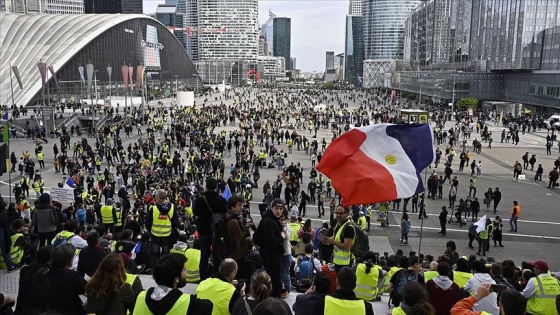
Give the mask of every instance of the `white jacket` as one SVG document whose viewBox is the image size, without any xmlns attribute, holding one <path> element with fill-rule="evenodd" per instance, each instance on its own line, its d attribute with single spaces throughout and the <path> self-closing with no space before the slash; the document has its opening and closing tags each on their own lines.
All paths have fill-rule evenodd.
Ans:
<svg viewBox="0 0 560 315">
<path fill-rule="evenodd" d="M 491 293 L 491 294 L 475 303 L 472 311 L 484 311 L 494 315 L 500 315 L 500 310 L 498 306 L 497 297 L 497 293 Z M 464 288 L 467 292 L 471 292 L 476 293 L 481 283 L 487 283 L 496 284 L 489 274 L 485 273 L 475 273 L 473 277 L 468 281 Z"/>
</svg>

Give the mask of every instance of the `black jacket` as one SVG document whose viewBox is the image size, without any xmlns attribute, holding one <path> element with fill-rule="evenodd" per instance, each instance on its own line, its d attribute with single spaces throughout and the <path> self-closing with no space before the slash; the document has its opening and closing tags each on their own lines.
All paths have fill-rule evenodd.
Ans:
<svg viewBox="0 0 560 315">
<path fill-rule="evenodd" d="M 265 256 L 272 255 L 272 257 L 282 257 L 284 253 L 284 247 L 283 245 L 284 239 L 281 234 L 282 228 L 279 219 L 273 215 L 269 209 L 263 216 L 258 226 L 255 239 L 256 239 L 260 249 L 260 255 Z"/>
<path fill-rule="evenodd" d="M 160 315 L 166 314 L 172 308 L 176 302 L 184 293 L 178 289 L 174 289 L 159 301 L 153 300 L 151 299 L 151 295 L 154 289 L 155 288 L 151 288 L 146 291 L 145 301 L 148 307 L 153 314 Z M 211 315 L 213 307 L 213 303 L 207 300 L 199 299 L 194 294 L 190 294 L 190 302 L 186 314 L 189 315 Z"/>
<path fill-rule="evenodd" d="M 349 291 L 341 289 L 337 289 L 331 296 L 338 299 L 343 300 L 359 300 L 353 291 Z M 321 297 L 316 303 L 313 314 L 320 315 L 324 314 L 325 302 L 325 296 Z M 365 305 L 365 315 L 374 315 L 373 308 L 370 302 L 362 301 Z"/>
<path fill-rule="evenodd" d="M 301 294 L 296 296 L 295 302 L 292 307 L 293 311 L 294 311 L 294 315 L 304 315 L 311 314 L 314 312 L 316 305 L 318 301 L 323 300 L 323 304 L 325 295 L 317 292 L 314 292 L 310 294 Z"/>
<path fill-rule="evenodd" d="M 212 215 L 201 195 L 195 201 L 193 207 L 193 212 L 195 219 L 196 224 L 199 235 L 204 235 L 208 236 L 212 235 L 211 226 L 211 217 Z M 226 213 L 228 208 L 226 200 L 220 195 L 215 191 L 207 191 L 203 194 L 207 200 L 214 213 Z"/>
<path fill-rule="evenodd" d="M 90 277 L 92 277 L 96 271 L 102 259 L 109 254 L 110 250 L 99 246 L 92 247 L 88 246 L 80 250 L 78 263 L 77 267 L 77 271 L 82 275 L 86 274 Z"/>
</svg>

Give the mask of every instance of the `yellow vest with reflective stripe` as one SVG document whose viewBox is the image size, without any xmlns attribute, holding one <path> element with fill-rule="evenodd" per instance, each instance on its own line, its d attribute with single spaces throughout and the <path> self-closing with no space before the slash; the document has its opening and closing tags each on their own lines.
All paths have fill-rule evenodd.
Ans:
<svg viewBox="0 0 560 315">
<path fill-rule="evenodd" d="M 118 227 L 122 226 L 122 209 L 117 209 L 119 208 L 115 209 L 116 210 L 116 214 L 117 220 L 115 224 L 116 227 Z"/>
<path fill-rule="evenodd" d="M 367 266 L 363 263 L 357 265 L 356 271 L 357 283 L 354 292 L 358 298 L 367 301 L 371 301 L 375 299 L 377 295 L 378 291 L 379 270 L 377 265 L 372 266 L 368 275 L 366 272 Z"/>
<path fill-rule="evenodd" d="M 23 233 L 17 233 L 11 236 L 11 242 L 10 255 L 11 259 L 14 264 L 19 264 L 21 261 L 23 257 L 23 248 L 19 246 L 15 246 L 15 244 L 19 237 L 23 237 Z M 0 268 L 4 269 L 8 268 L 7 267 L 1 254 L 0 257 Z"/>
<path fill-rule="evenodd" d="M 235 290 L 235 288 L 231 283 L 225 282 L 217 278 L 208 278 L 200 283 L 196 289 L 195 293 L 199 299 L 206 299 L 210 300 L 213 304 L 213 308 L 212 315 L 229 315 L 229 306 L 230 300 Z"/>
<path fill-rule="evenodd" d="M 168 214 L 164 214 L 159 211 L 158 206 L 152 206 L 153 212 L 153 222 L 151 230 L 151 234 L 156 237 L 166 237 L 171 235 L 172 228 L 172 224 L 170 218 L 172 218 L 174 213 L 174 205 L 171 205 L 171 208 Z"/>
<path fill-rule="evenodd" d="M 201 251 L 198 249 L 190 248 L 184 253 L 187 258 L 186 267 L 186 278 L 187 282 L 191 283 L 195 283 L 200 281 L 200 277 L 199 266 L 201 255 Z"/>
<path fill-rule="evenodd" d="M 183 294 L 175 303 L 171 309 L 167 313 L 167 315 L 186 315 L 190 302 L 190 294 Z M 153 314 L 148 307 L 145 301 L 146 297 L 147 291 L 142 291 L 137 297 L 134 309 L 133 315 L 148 315 Z"/>
<path fill-rule="evenodd" d="M 527 302 L 527 307 L 526 309 L 527 313 L 543 315 L 557 315 L 555 302 L 556 296 L 560 294 L 560 282 L 549 274 L 542 276 L 536 276 L 531 279 L 535 285 L 536 289 L 535 293 L 531 296 Z"/>
<path fill-rule="evenodd" d="M 345 266 L 350 265 L 352 255 L 350 250 L 346 251 L 347 250 L 343 250 L 336 246 L 332 246 L 334 247 L 334 256 L 333 263 L 336 265 L 343 265 Z M 334 238 L 337 242 L 344 243 L 344 239 L 341 239 L 343 230 L 345 229 L 348 224 L 349 224 L 350 220 L 349 220 L 341 226 L 338 230 Z"/>
<path fill-rule="evenodd" d="M 344 300 L 335 298 L 331 296 L 326 296 L 325 298 L 324 315 L 335 315 L 346 314 L 357 315 L 366 314 L 366 310 L 365 306 L 364 301 L 360 300 Z"/>
<path fill-rule="evenodd" d="M 290 241 L 297 242 L 299 241 L 298 231 L 299 233 L 300 226 L 298 223 L 294 222 L 295 223 L 290 223 Z"/>
<path fill-rule="evenodd" d="M 103 205 L 100 210 L 102 218 L 102 223 L 105 224 L 114 224 L 113 209 L 113 207 L 108 205 Z"/>
<path fill-rule="evenodd" d="M 37 157 L 38 161 L 40 161 L 44 160 L 44 154 L 42 152 L 38 152 L 40 153 L 37 153 Z"/>
</svg>

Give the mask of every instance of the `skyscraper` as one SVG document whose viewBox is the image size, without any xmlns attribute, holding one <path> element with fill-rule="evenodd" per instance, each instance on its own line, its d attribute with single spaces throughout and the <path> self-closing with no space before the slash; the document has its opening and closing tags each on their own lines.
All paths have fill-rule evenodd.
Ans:
<svg viewBox="0 0 560 315">
<path fill-rule="evenodd" d="M 127 14 L 143 14 L 143 0 L 84 0 L 84 9 L 86 14 Z"/>
<path fill-rule="evenodd" d="M 363 25 L 362 16 L 348 15 L 346 17 L 345 51 L 344 74 L 344 80 L 352 83 L 357 82 L 357 76 L 363 77 L 364 46 Z"/>
<path fill-rule="evenodd" d="M 351 15 L 361 16 L 362 14 L 362 0 L 350 0 L 349 3 L 349 10 L 348 14 Z"/>
<path fill-rule="evenodd" d="M 50 14 L 84 14 L 84 0 L 67 0 L 63 1 L 53 0 L 0 0 L 0 1 L 4 1 L 4 8 L 6 12 L 14 13 L 27 14 L 43 13 Z"/>
<path fill-rule="evenodd" d="M 199 60 L 198 45 L 198 38 L 196 30 L 198 29 L 198 0 L 186 0 L 185 3 L 186 7 L 185 10 L 185 14 L 186 22 L 185 20 L 186 36 L 186 45 L 187 53 L 193 62 L 197 62 Z"/>
<path fill-rule="evenodd" d="M 159 4 L 156 10 L 156 19 L 166 26 L 175 36 L 179 41 L 184 48 L 186 48 L 185 19 L 185 15 L 179 11 L 179 6 L 176 4 Z"/>
<path fill-rule="evenodd" d="M 405 28 L 405 22 L 410 13 L 424 1 L 418 0 L 362 0 L 362 8 L 364 39 L 365 55 L 365 59 L 402 59 L 403 55 Z"/>
<path fill-rule="evenodd" d="M 291 61 L 291 19 L 283 17 L 275 17 L 273 25 L 273 56 L 284 57 L 286 70 L 292 70 Z"/>
<path fill-rule="evenodd" d="M 198 0 L 198 60 L 205 60 L 230 59 L 247 60 L 256 60 L 258 55 L 259 42 L 258 9 L 258 0 Z"/>
</svg>

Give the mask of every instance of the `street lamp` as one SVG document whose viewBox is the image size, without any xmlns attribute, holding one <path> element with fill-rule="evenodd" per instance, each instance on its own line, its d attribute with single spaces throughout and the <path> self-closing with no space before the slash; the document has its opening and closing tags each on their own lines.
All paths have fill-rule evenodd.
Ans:
<svg viewBox="0 0 560 315">
<path fill-rule="evenodd" d="M 198 93 L 198 89 L 199 75 L 197 74 L 193 74 L 193 77 L 197 78 L 196 79 L 196 88 L 195 90 L 197 95 Z"/>
<path fill-rule="evenodd" d="M 455 97 L 455 76 L 454 74 L 452 75 L 453 79 L 452 94 L 451 112 L 452 117 L 453 118 L 454 107 Z"/>
<path fill-rule="evenodd" d="M 175 85 L 176 87 L 175 92 L 175 96 L 177 99 L 178 93 L 178 75 L 174 75 L 176 83 Z"/>
</svg>

